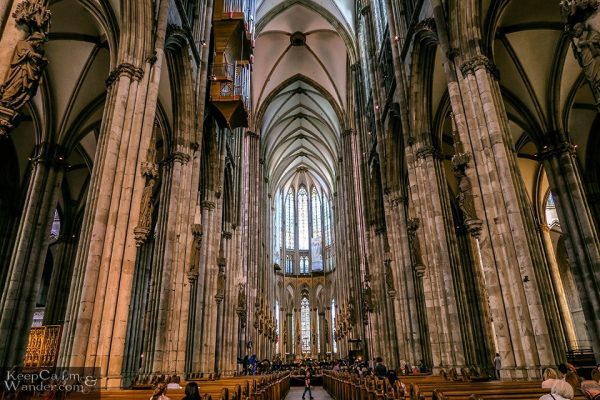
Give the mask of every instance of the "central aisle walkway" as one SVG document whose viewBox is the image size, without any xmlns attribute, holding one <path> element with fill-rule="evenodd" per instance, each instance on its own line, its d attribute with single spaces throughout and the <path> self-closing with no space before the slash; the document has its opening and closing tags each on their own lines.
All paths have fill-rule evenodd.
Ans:
<svg viewBox="0 0 600 400">
<path fill-rule="evenodd" d="M 320 386 L 316 387 L 311 388 L 312 395 L 315 400 L 332 400 L 328 393 Z M 302 400 L 302 395 L 304 391 L 304 387 L 291 387 L 289 392 L 285 399 L 286 400 Z M 308 392 L 305 399 L 305 400 L 309 400 Z"/>
</svg>

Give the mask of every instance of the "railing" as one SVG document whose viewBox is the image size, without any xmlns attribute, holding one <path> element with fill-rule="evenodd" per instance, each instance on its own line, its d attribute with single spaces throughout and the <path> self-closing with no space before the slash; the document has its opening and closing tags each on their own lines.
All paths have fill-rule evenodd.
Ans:
<svg viewBox="0 0 600 400">
<path fill-rule="evenodd" d="M 245 24 L 246 30 L 249 35 L 248 39 L 252 40 L 253 39 L 255 24 L 254 20 L 255 12 L 255 0 L 223 0 L 223 13 L 227 14 L 244 13 Z"/>
<path fill-rule="evenodd" d="M 240 96 L 248 112 L 250 112 L 250 103 L 251 73 L 249 64 L 245 63 L 238 63 L 235 68 L 236 72 L 234 86 L 234 96 Z"/>
<path fill-rule="evenodd" d="M 212 64 L 212 70 L 211 79 L 217 81 L 222 80 L 226 80 L 233 81 L 235 74 L 235 64 L 227 63 L 223 64 Z"/>
<path fill-rule="evenodd" d="M 211 79 L 215 85 L 219 85 L 217 90 L 212 91 L 213 100 L 224 101 L 228 101 L 233 99 L 242 101 L 247 112 L 250 113 L 250 101 L 251 77 L 250 64 L 246 62 L 236 62 L 236 64 L 214 64 L 212 70 Z"/>
</svg>

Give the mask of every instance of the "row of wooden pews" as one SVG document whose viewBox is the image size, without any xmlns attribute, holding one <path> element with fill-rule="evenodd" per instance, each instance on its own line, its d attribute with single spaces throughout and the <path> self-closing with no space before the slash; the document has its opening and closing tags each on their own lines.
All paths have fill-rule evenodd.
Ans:
<svg viewBox="0 0 600 400">
<path fill-rule="evenodd" d="M 387 379 L 379 379 L 372 377 L 360 377 L 351 373 L 327 371 L 323 376 L 323 385 L 326 391 L 334 398 L 340 400 L 495 400 L 536 400 L 543 395 L 549 393 L 549 389 L 541 389 L 541 381 L 490 381 L 486 382 L 478 381 L 461 381 L 447 380 L 440 376 L 403 376 L 392 386 Z M 574 399 L 581 400 L 586 399 L 581 395 L 576 395 Z"/>
<path fill-rule="evenodd" d="M 289 390 L 290 384 L 290 378 L 289 373 L 285 372 L 280 373 L 260 376 L 243 376 L 210 380 L 201 380 L 196 382 L 204 399 L 209 400 L 282 400 L 286 395 Z M 153 389 L 130 389 L 128 390 L 106 390 L 101 393 L 101 398 L 112 400 L 148 400 L 153 394 Z M 181 389 L 168 389 L 165 395 L 173 400 L 178 400 L 184 397 L 184 388 L 187 382 L 181 382 Z M 89 399 L 94 397 L 90 394 L 72 393 L 66 397 L 70 400 Z"/>
</svg>

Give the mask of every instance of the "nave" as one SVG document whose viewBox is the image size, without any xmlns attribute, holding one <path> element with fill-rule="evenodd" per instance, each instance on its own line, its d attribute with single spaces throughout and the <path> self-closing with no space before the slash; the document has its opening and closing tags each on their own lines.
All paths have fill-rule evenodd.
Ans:
<svg viewBox="0 0 600 400">
<path fill-rule="evenodd" d="M 220 396 L 219 383 L 282 366 L 293 370 L 305 365 L 363 362 L 372 367 L 380 357 L 389 368 L 430 375 L 433 382 L 452 371 L 458 383 L 474 372 L 499 378 L 503 384 L 539 382 L 545 369 L 570 364 L 584 375 L 600 362 L 600 111 L 600 0 L 5 0 L 0 2 L 0 378 L 12 371 L 39 371 L 46 368 L 92 369 L 102 390 L 126 394 L 169 382 L 201 381 Z"/>
</svg>

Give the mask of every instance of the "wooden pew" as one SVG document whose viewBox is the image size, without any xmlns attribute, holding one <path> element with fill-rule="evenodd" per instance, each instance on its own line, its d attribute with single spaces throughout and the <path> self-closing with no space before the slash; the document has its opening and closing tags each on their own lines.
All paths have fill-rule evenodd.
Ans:
<svg viewBox="0 0 600 400">
<path fill-rule="evenodd" d="M 210 380 L 203 380 L 197 381 L 201 393 L 206 399 L 223 400 L 282 400 L 286 395 L 289 390 L 289 373 L 283 373 L 261 376 L 248 376 Z M 129 390 L 106 390 L 101 393 L 102 399 L 119 400 L 148 400 L 154 391 L 149 389 L 137 390 L 127 389 Z M 181 399 L 184 395 L 184 388 L 187 382 L 181 382 L 181 389 L 168 389 L 166 395 L 174 399 Z M 66 397 L 70 400 L 89 399 L 90 395 L 79 393 L 71 393 Z"/>
<path fill-rule="evenodd" d="M 446 381 L 440 376 L 403 376 L 394 385 L 390 385 L 388 380 L 371 377 L 360 378 L 356 375 L 343 372 L 337 373 L 328 371 L 323 374 L 324 387 L 334 398 L 342 400 L 415 400 L 429 399 L 438 400 L 536 400 L 543 395 L 549 393 L 549 389 L 541 389 L 541 381 L 526 381 L 504 382 L 495 381 L 485 382 L 461 380 L 455 381 Z M 576 394 L 575 399 L 584 400 L 583 394 Z"/>
</svg>

